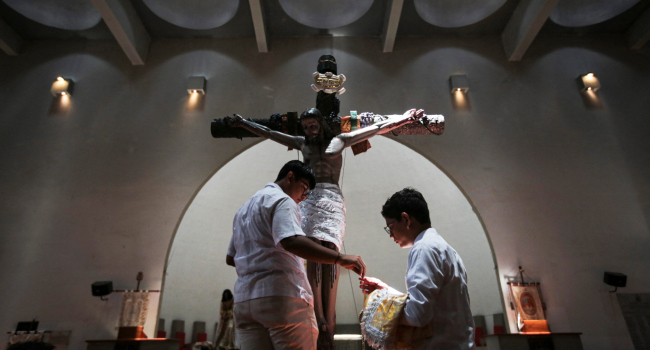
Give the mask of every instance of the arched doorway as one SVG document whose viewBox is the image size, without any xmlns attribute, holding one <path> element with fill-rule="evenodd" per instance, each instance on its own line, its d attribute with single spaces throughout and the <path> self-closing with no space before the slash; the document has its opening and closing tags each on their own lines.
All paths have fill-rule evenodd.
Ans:
<svg viewBox="0 0 650 350">
<path fill-rule="evenodd" d="M 347 223 L 344 247 L 347 253 L 361 255 L 368 267 L 368 275 L 378 277 L 399 290 L 404 290 L 404 278 L 408 249 L 401 249 L 383 232 L 384 221 L 379 213 L 381 206 L 389 195 L 409 185 L 422 192 L 429 205 L 433 227 L 458 251 L 467 267 L 473 315 L 490 315 L 503 312 L 502 304 L 492 251 L 481 222 L 468 200 L 452 180 L 434 164 L 413 150 L 389 138 L 379 137 L 371 140 L 372 148 L 366 153 L 355 156 L 347 150 L 340 184 L 346 199 Z M 167 263 L 163 295 L 159 318 L 165 318 L 168 330 L 173 319 L 185 320 L 186 332 L 190 332 L 193 321 L 206 321 L 209 341 L 218 318 L 220 295 L 225 288 L 232 289 L 236 280 L 235 269 L 225 264 L 226 249 L 230 239 L 234 214 L 245 201 L 268 182 L 273 181 L 282 165 L 287 161 L 300 157 L 296 151 L 288 152 L 287 148 L 270 141 L 263 141 L 239 155 L 216 172 L 199 191 L 183 216 L 173 241 Z M 357 277 L 342 269 L 337 300 L 337 323 L 342 324 L 358 323 L 357 315 L 363 305 L 363 295 L 358 287 Z"/>
</svg>

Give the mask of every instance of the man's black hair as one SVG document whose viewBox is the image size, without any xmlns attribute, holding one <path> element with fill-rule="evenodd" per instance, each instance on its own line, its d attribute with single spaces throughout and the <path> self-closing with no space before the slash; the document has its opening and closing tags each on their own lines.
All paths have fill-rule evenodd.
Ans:
<svg viewBox="0 0 650 350">
<path fill-rule="evenodd" d="M 317 120 L 322 131 L 323 141 L 325 141 L 325 144 L 329 144 L 329 141 L 335 136 L 336 136 L 329 126 L 322 114 L 317 108 L 309 108 L 302 113 L 299 118 L 299 122 L 305 119 L 313 118 Z M 302 123 L 300 123 L 300 128 L 303 134 L 306 134 L 302 127 Z M 308 144 L 309 144 L 309 140 L 306 140 Z"/>
<path fill-rule="evenodd" d="M 413 188 L 408 187 L 395 193 L 388 199 L 382 207 L 381 213 L 382 217 L 395 219 L 401 222 L 401 213 L 405 212 L 410 216 L 414 218 L 421 224 L 431 224 L 428 206 L 424 198 L 420 192 Z"/>
<path fill-rule="evenodd" d="M 315 176 L 312 169 L 309 165 L 298 160 L 293 160 L 288 162 L 283 166 L 278 174 L 276 181 L 277 182 L 285 178 L 290 171 L 292 171 L 297 180 L 303 179 L 308 180 L 310 185 L 310 189 L 314 189 L 316 182 Z"/>
</svg>

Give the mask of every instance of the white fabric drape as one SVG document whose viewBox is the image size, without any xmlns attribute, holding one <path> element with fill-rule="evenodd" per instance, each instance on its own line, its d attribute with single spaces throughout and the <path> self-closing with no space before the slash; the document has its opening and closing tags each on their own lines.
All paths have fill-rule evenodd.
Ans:
<svg viewBox="0 0 650 350">
<path fill-rule="evenodd" d="M 146 320 L 150 295 L 148 291 L 125 291 L 123 295 L 119 327 L 131 327 L 144 326 Z"/>
</svg>

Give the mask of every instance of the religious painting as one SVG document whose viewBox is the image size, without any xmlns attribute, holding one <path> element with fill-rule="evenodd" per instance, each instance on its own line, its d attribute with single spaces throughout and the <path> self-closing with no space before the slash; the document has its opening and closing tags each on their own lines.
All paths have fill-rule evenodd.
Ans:
<svg viewBox="0 0 650 350">
<path fill-rule="evenodd" d="M 122 307 L 120 317 L 120 327 L 135 327 L 139 326 L 142 327 L 146 321 L 150 296 L 149 291 L 128 290 L 123 293 Z"/>
<path fill-rule="evenodd" d="M 510 286 L 517 312 L 521 320 L 544 320 L 545 318 L 543 307 L 539 292 L 538 285 L 536 284 L 518 284 L 512 283 Z"/>
</svg>

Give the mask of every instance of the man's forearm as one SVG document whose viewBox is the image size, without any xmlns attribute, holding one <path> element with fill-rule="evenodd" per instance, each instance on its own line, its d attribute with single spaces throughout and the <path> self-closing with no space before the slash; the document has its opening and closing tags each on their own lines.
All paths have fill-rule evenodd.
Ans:
<svg viewBox="0 0 650 350">
<path fill-rule="evenodd" d="M 325 247 L 316 243 L 304 236 L 294 236 L 283 239 L 280 243 L 284 249 L 304 259 L 315 262 L 331 264 L 335 264 L 340 255 L 337 251 Z"/>
<path fill-rule="evenodd" d="M 292 236 L 279 241 L 284 249 L 300 257 L 313 262 L 332 264 L 336 264 L 353 271 L 363 277 L 365 276 L 366 266 L 360 256 L 350 255 L 345 255 L 316 243 L 304 236 Z"/>
</svg>

